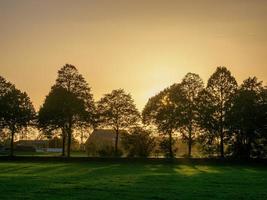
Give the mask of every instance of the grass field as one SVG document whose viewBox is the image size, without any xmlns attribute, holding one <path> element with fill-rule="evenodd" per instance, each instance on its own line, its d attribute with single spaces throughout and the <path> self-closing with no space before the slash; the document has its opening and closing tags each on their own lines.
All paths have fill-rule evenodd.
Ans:
<svg viewBox="0 0 267 200">
<path fill-rule="evenodd" d="M 267 199 L 267 169 L 263 166 L 250 165 L 242 166 L 238 165 L 186 164 L 169 164 L 125 163 L 97 162 L 71 163 L 57 162 L 53 163 L 43 162 L 0 162 L 0 199 L 8 199 L 12 200 L 21 199 L 36 199 L 40 200 L 47 199 L 65 200 L 70 199 L 116 199 L 121 200 L 134 199 L 203 199 L 243 199 Z"/>
</svg>

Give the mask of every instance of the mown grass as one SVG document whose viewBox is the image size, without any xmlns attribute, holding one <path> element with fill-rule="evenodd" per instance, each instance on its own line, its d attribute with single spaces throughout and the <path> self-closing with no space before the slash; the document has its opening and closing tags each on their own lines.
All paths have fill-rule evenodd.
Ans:
<svg viewBox="0 0 267 200">
<path fill-rule="evenodd" d="M 120 200 L 153 199 L 236 199 L 267 199 L 267 169 L 263 166 L 254 166 L 202 164 L 163 164 L 99 162 L 70 163 L 58 162 L 53 163 L 43 162 L 0 162 L 0 199 L 39 199 L 37 200 L 50 199 L 64 200 L 71 199 L 116 199 Z"/>
</svg>

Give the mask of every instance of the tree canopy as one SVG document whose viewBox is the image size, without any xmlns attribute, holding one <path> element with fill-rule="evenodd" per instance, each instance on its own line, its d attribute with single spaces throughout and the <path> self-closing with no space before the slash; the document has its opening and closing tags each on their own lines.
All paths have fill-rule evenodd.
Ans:
<svg viewBox="0 0 267 200">
<path fill-rule="evenodd" d="M 233 99 L 233 105 L 230 111 L 227 116 L 227 120 L 230 131 L 230 135 L 231 139 L 230 144 L 232 148 L 231 150 L 235 156 L 242 157 L 263 156 L 263 154 L 267 152 L 266 143 L 267 145 L 267 134 L 266 130 L 267 118 L 267 107 L 266 109 L 267 102 L 266 95 L 267 95 L 266 91 L 262 85 L 262 82 L 259 82 L 256 77 L 249 77 L 248 79 L 244 80 L 243 84 L 239 88 L 237 92 Z"/>
<path fill-rule="evenodd" d="M 10 135 L 10 155 L 13 156 L 14 148 L 14 136 L 15 134 L 20 132 L 23 128 L 27 128 L 28 126 L 34 124 L 32 123 L 35 118 L 35 111 L 31 101 L 26 92 L 22 92 L 18 89 L 12 84 L 8 82 L 2 77 L 0 77 L 0 121 L 1 129 L 6 129 L 9 131 Z"/>
<path fill-rule="evenodd" d="M 172 90 L 174 91 L 172 92 L 178 92 L 180 93 L 175 96 L 179 95 L 180 97 L 178 100 L 178 102 L 180 98 L 181 103 L 179 105 L 177 114 L 176 118 L 179 123 L 177 127 L 177 129 L 182 135 L 183 139 L 187 142 L 188 146 L 188 156 L 191 157 L 191 152 L 192 144 L 196 141 L 197 135 L 199 131 L 199 122 L 198 124 L 199 116 L 198 110 L 199 104 L 198 97 L 204 88 L 204 84 L 202 80 L 199 75 L 192 73 L 188 73 L 183 79 L 180 85 L 181 89 L 177 91 Z"/>
<path fill-rule="evenodd" d="M 167 155 L 169 157 L 174 157 L 173 146 L 174 143 L 173 138 L 173 134 L 179 124 L 180 123 L 176 121 L 178 109 L 180 108 L 182 101 L 180 101 L 180 88 L 181 90 L 180 84 L 173 84 L 173 85 L 165 89 L 149 99 L 142 112 L 142 117 L 144 125 L 145 124 L 151 124 L 157 127 L 157 130 L 164 135 L 167 135 L 169 139 L 168 138 L 167 144 L 169 151 Z"/>
<path fill-rule="evenodd" d="M 58 76 L 55 84 L 46 98 L 44 103 L 39 112 L 39 122 L 42 128 L 53 130 L 60 128 L 62 132 L 63 142 L 63 153 L 64 155 L 65 139 L 65 133 L 67 133 L 68 139 L 68 143 L 67 156 L 70 157 L 70 152 L 72 136 L 73 129 L 78 126 L 93 126 L 94 122 L 95 112 L 95 107 L 91 90 L 87 83 L 83 77 L 73 65 L 65 64 L 58 72 Z"/>
<path fill-rule="evenodd" d="M 237 83 L 235 79 L 232 75 L 230 71 L 225 67 L 217 67 L 216 71 L 212 74 L 208 81 L 207 85 L 206 90 L 212 98 L 208 98 L 213 101 L 207 104 L 211 104 L 214 112 L 209 114 L 213 117 L 213 122 L 218 126 L 218 130 L 213 134 L 218 134 L 220 141 L 220 151 L 221 157 L 224 157 L 224 152 L 225 126 L 225 117 L 231 106 L 231 100 L 235 93 L 237 89 Z"/>
<path fill-rule="evenodd" d="M 65 150 L 67 146 L 67 156 L 70 158 L 71 144 L 77 136 L 78 130 L 94 129 L 99 127 L 106 128 L 112 128 L 116 133 L 114 147 L 109 155 L 119 156 L 118 150 L 119 132 L 128 132 L 124 138 L 124 144 L 129 156 L 148 156 L 154 145 L 154 140 L 150 128 L 157 128 L 157 139 L 158 145 L 167 157 L 174 157 L 176 152 L 175 143 L 178 138 L 187 143 L 189 158 L 192 153 L 192 146 L 196 144 L 201 147 L 202 153 L 212 156 L 233 156 L 245 158 L 263 158 L 267 156 L 267 87 L 255 77 L 249 77 L 239 86 L 230 71 L 225 67 L 218 67 L 208 80 L 206 87 L 198 74 L 189 73 L 179 82 L 171 85 L 150 98 L 144 108 L 141 116 L 137 109 L 132 96 L 121 89 L 113 90 L 105 95 L 95 104 L 90 87 L 83 77 L 73 65 L 67 64 L 58 70 L 58 75 L 55 82 L 39 110 L 37 121 L 34 108 L 27 93 L 21 91 L 12 84 L 0 76 L 0 131 L 4 133 L 6 139 L 10 134 L 10 155 L 13 155 L 15 135 L 22 132 L 30 125 L 37 125 L 42 134 L 49 138 L 61 135 L 62 139 L 62 155 L 65 156 Z M 83 141 L 83 133 L 80 140 Z"/>
<path fill-rule="evenodd" d="M 118 90 L 114 90 L 110 93 L 106 94 L 98 101 L 97 105 L 97 109 L 99 116 L 99 125 L 105 127 L 109 127 L 115 130 L 116 131 L 115 148 L 115 155 L 117 155 L 118 147 L 118 140 L 119 130 L 125 130 L 136 125 L 140 120 L 140 115 L 138 111 L 130 94 L 124 93 L 126 92 L 122 89 L 116 89 Z"/>
</svg>

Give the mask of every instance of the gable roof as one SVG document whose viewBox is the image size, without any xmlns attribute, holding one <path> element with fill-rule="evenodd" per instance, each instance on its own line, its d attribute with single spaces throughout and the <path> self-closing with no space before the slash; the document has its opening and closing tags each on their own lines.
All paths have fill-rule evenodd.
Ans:
<svg viewBox="0 0 267 200">
<path fill-rule="evenodd" d="M 20 141 L 16 141 L 15 144 L 18 145 L 35 145 L 44 144 L 48 144 L 48 141 L 50 140 L 18 140 Z"/>
<path fill-rule="evenodd" d="M 94 141 L 110 141 L 115 140 L 116 136 L 116 132 L 112 129 L 95 129 L 91 134 L 87 140 L 86 143 Z M 124 130 L 120 130 L 122 131 L 119 131 L 119 139 L 121 135 L 121 134 L 125 134 L 128 133 Z"/>
</svg>

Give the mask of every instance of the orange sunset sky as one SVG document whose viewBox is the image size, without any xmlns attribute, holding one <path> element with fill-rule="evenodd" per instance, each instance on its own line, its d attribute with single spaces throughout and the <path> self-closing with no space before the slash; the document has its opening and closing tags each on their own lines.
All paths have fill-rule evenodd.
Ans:
<svg viewBox="0 0 267 200">
<path fill-rule="evenodd" d="M 188 72 L 194 72 L 199 74 L 205 82 L 215 70 L 216 66 L 225 66 L 229 68 L 239 83 L 249 76 L 255 75 L 266 84 L 267 80 L 267 0 L 261 0 L 148 0 L 7 0 L 0 0 L 0 74 L 8 80 L 16 84 L 18 88 L 28 93 L 37 110 L 54 83 L 57 75 L 57 70 L 66 63 L 75 65 L 91 86 L 96 101 L 105 93 L 109 92 L 113 89 L 122 88 L 131 93 L 140 111 L 150 96 L 173 83 L 178 82 Z"/>
</svg>

